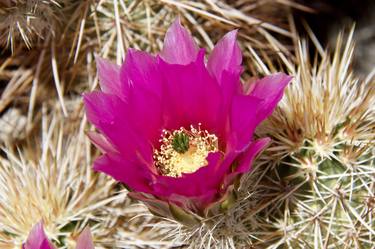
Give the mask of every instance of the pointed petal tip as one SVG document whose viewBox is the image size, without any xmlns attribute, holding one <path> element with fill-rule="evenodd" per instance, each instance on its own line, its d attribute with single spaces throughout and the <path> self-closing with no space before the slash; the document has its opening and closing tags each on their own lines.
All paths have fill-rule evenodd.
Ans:
<svg viewBox="0 0 375 249">
<path fill-rule="evenodd" d="M 182 29 L 187 30 L 184 27 L 181 22 L 181 17 L 179 16 L 177 16 L 168 29 L 167 32 L 171 29 L 173 28 L 174 29 Z"/>
<path fill-rule="evenodd" d="M 119 78 L 119 74 L 120 66 L 112 62 L 97 55 L 95 55 L 95 58 L 100 87 L 102 91 L 107 93 L 118 94 L 120 93 L 121 85 Z"/>
<path fill-rule="evenodd" d="M 82 93 L 82 95 L 84 106 L 86 110 L 87 113 L 87 110 L 92 103 L 92 99 L 95 94 L 95 92 L 84 92 L 86 93 Z"/>
<path fill-rule="evenodd" d="M 172 25 L 178 25 L 183 26 L 181 24 L 181 20 L 180 16 L 177 16 L 173 22 Z"/>
<path fill-rule="evenodd" d="M 275 73 L 269 76 L 276 77 L 278 77 L 282 80 L 288 81 L 289 79 L 289 82 L 292 78 L 293 80 L 293 76 L 287 74 L 283 72 L 279 72 Z"/>
<path fill-rule="evenodd" d="M 273 76 L 278 77 L 280 77 L 283 82 L 284 82 L 285 80 L 286 84 L 290 82 L 294 77 L 283 72 L 280 72 L 273 74 Z"/>
<path fill-rule="evenodd" d="M 87 102 L 88 101 L 88 97 L 90 93 L 91 92 L 85 92 L 81 94 L 82 97 L 84 102 Z"/>
<path fill-rule="evenodd" d="M 94 247 L 92 235 L 89 227 L 86 227 L 81 233 L 79 237 L 78 237 L 76 249 L 94 249 Z"/>
<path fill-rule="evenodd" d="M 92 168 L 95 172 L 100 172 L 105 173 L 105 171 L 103 169 L 105 166 L 100 163 L 100 161 L 101 157 L 100 157 L 94 161 Z"/>
<path fill-rule="evenodd" d="M 101 121 L 111 123 L 117 114 L 117 113 L 121 112 L 122 108 L 123 101 L 117 95 L 105 93 L 105 92 L 95 90 L 91 92 L 85 94 L 83 100 L 86 114 L 89 119 L 89 121 L 95 125 L 97 125 L 95 121 Z M 95 117 L 98 120 L 91 120 Z"/>
<path fill-rule="evenodd" d="M 95 60 L 97 68 L 99 73 L 103 73 L 101 72 L 104 71 L 106 66 L 109 66 L 113 64 L 113 63 L 106 59 L 101 57 L 98 55 L 94 55 Z"/>
<path fill-rule="evenodd" d="M 98 64 L 102 63 L 104 59 L 102 57 L 95 53 L 94 56 L 95 62 Z"/>
<path fill-rule="evenodd" d="M 244 89 L 245 96 L 255 97 L 263 101 L 261 105 L 260 105 L 256 114 L 259 123 L 272 114 L 272 113 L 282 98 L 284 94 L 285 89 L 290 82 L 292 77 L 284 73 L 276 73 L 262 78 L 257 80 L 249 86 Z"/>
<path fill-rule="evenodd" d="M 45 233 L 44 228 L 43 221 L 41 221 L 34 225 L 29 234 L 25 244 L 23 244 L 22 248 L 25 249 L 54 249 L 54 247 L 49 241 Z"/>
<path fill-rule="evenodd" d="M 181 25 L 180 18 L 176 18 L 172 25 L 168 29 L 165 36 L 163 49 L 160 54 L 163 59 L 167 62 L 171 64 L 176 64 L 185 65 L 193 62 L 196 58 L 199 49 L 196 43 L 193 38 L 187 30 Z M 176 45 L 178 46 L 176 50 Z"/>
<path fill-rule="evenodd" d="M 103 153 L 118 153 L 116 149 L 114 147 L 103 134 L 93 131 L 87 131 L 86 134 L 92 143 Z"/>
<path fill-rule="evenodd" d="M 237 39 L 237 37 L 239 29 L 236 29 L 232 30 L 228 32 L 223 36 L 226 37 L 227 37 L 232 39 L 234 39 L 232 38 Z"/>
<path fill-rule="evenodd" d="M 241 72 L 242 57 L 242 53 L 240 48 L 237 42 L 237 36 L 238 30 L 236 29 L 225 34 L 217 43 L 208 59 L 207 66 L 208 69 L 213 76 L 215 76 L 219 83 L 221 81 L 223 72 L 226 71 L 236 74 L 240 74 Z"/>
<path fill-rule="evenodd" d="M 259 145 L 261 147 L 264 149 L 266 147 L 271 143 L 272 139 L 269 137 L 266 137 L 259 139 L 256 141 Z"/>
<path fill-rule="evenodd" d="M 254 153 L 253 159 L 255 159 L 261 152 L 265 150 L 268 145 L 270 144 L 271 140 L 271 138 L 267 137 L 263 137 L 265 138 L 261 138 L 253 142 L 250 146 L 249 151 L 252 151 L 253 155 Z"/>
<path fill-rule="evenodd" d="M 280 73 L 276 73 L 269 75 L 268 75 L 260 79 L 259 79 L 250 85 L 249 90 L 250 95 L 252 95 L 263 99 L 273 100 L 274 98 L 275 102 L 278 102 L 282 95 L 286 86 L 289 84 L 293 77 L 282 72 L 278 72 Z"/>
<path fill-rule="evenodd" d="M 114 178 L 115 174 L 112 172 L 114 168 L 110 165 L 108 153 L 103 155 L 99 156 L 94 162 L 92 167 L 95 172 L 98 172 L 103 173 L 113 178 Z"/>
<path fill-rule="evenodd" d="M 127 55 L 132 55 L 138 51 L 140 51 L 134 48 L 128 48 L 127 53 Z"/>
<path fill-rule="evenodd" d="M 252 169 L 252 163 L 255 159 L 261 152 L 265 150 L 265 149 L 269 144 L 271 140 L 269 137 L 265 137 L 257 140 L 251 143 L 250 144 L 242 156 L 240 160 L 240 165 L 235 169 L 236 173 L 245 173 Z"/>
<path fill-rule="evenodd" d="M 40 221 L 36 224 L 33 227 L 31 231 L 33 233 L 44 234 L 44 224 L 42 220 Z"/>
</svg>

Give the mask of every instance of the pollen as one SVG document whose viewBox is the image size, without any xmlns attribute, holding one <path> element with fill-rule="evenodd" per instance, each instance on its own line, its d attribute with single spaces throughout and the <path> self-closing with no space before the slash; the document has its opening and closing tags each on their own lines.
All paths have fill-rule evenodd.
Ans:
<svg viewBox="0 0 375 249">
<path fill-rule="evenodd" d="M 161 145 L 159 150 L 154 150 L 154 158 L 155 164 L 158 169 L 163 175 L 175 177 L 179 177 L 184 173 L 192 173 L 205 166 L 208 164 L 207 157 L 209 153 L 218 151 L 218 139 L 216 135 L 210 133 L 206 130 L 201 130 L 201 124 L 198 124 L 198 129 L 191 125 L 189 130 L 182 127 L 180 129 L 171 131 L 163 129 L 160 141 Z"/>
</svg>

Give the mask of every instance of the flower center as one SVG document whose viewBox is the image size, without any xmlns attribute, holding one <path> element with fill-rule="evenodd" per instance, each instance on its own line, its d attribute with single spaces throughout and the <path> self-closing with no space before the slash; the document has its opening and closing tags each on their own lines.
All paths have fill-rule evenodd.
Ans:
<svg viewBox="0 0 375 249">
<path fill-rule="evenodd" d="M 162 135 L 160 140 L 161 144 L 160 149 L 154 151 L 154 156 L 155 164 L 163 175 L 175 177 L 180 177 L 184 173 L 192 173 L 202 167 L 206 166 L 208 163 L 206 159 L 209 153 L 218 151 L 218 139 L 216 135 L 211 134 L 207 131 L 200 128 L 201 124 L 199 124 L 197 129 L 191 125 L 189 130 L 182 127 L 180 129 L 172 131 L 163 130 Z"/>
</svg>

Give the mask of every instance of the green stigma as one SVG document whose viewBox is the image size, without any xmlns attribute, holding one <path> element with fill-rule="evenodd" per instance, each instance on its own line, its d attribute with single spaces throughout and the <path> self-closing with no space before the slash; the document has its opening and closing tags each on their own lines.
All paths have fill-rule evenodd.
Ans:
<svg viewBox="0 0 375 249">
<path fill-rule="evenodd" d="M 189 137 L 186 133 L 182 132 L 178 132 L 180 133 L 175 134 L 172 141 L 172 147 L 176 152 L 181 153 L 181 154 L 187 152 L 189 148 Z"/>
</svg>

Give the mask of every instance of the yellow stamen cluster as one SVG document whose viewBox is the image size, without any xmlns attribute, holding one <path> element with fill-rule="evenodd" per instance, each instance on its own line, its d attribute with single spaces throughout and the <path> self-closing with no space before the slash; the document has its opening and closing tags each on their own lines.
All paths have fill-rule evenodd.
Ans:
<svg viewBox="0 0 375 249">
<path fill-rule="evenodd" d="M 208 164 L 206 158 L 210 152 L 214 152 L 218 151 L 218 139 L 216 135 L 210 133 L 206 130 L 201 130 L 200 123 L 197 128 L 191 125 L 189 130 L 182 127 L 180 129 L 172 131 L 163 130 L 160 141 L 161 143 L 160 149 L 154 151 L 154 156 L 155 164 L 163 175 L 175 177 L 180 177 L 184 173 L 191 173 Z M 178 139 L 187 144 L 180 145 L 185 149 L 178 149 L 176 142 L 177 138 Z"/>
</svg>

